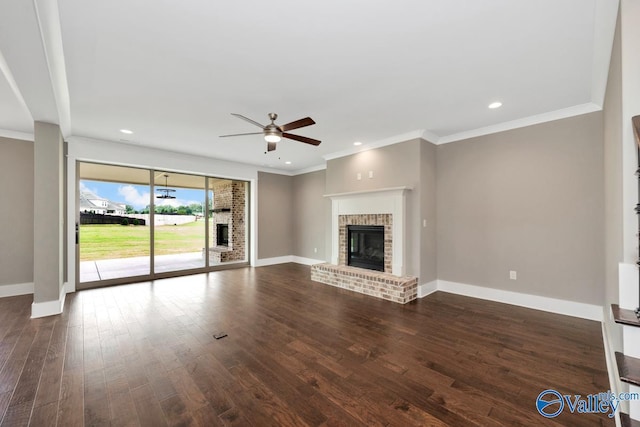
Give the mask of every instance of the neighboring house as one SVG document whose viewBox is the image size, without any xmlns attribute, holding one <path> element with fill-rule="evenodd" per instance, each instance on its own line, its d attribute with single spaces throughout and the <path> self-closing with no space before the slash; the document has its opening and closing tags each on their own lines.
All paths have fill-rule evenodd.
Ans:
<svg viewBox="0 0 640 427">
<path fill-rule="evenodd" d="M 102 214 L 124 215 L 126 212 L 126 205 L 121 203 L 114 202 L 98 196 L 86 189 L 81 189 L 80 194 L 79 212 Z"/>
</svg>

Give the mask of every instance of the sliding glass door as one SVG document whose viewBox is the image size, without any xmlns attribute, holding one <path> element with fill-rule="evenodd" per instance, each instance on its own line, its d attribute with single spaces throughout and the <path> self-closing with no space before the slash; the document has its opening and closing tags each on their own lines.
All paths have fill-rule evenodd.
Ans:
<svg viewBox="0 0 640 427">
<path fill-rule="evenodd" d="M 205 267 L 206 229 L 205 207 L 206 203 L 206 178 L 201 176 L 155 171 L 154 184 L 155 193 L 154 214 L 154 271 L 157 273 Z"/>
<path fill-rule="evenodd" d="M 248 182 L 159 170 L 153 170 L 82 162 L 78 162 L 78 178 L 79 240 L 78 244 L 79 288 L 129 282 L 173 275 L 210 271 L 228 264 L 248 263 Z"/>
<path fill-rule="evenodd" d="M 78 205 L 79 209 L 79 279 L 80 283 L 110 280 L 126 277 L 148 276 L 151 270 L 150 255 L 151 229 L 149 225 L 149 215 L 143 214 L 150 204 L 149 170 L 89 163 L 79 163 Z"/>
</svg>

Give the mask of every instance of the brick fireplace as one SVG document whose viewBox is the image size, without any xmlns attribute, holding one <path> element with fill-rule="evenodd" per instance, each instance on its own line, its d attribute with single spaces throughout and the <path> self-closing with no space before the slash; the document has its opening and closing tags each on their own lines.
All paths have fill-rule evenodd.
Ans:
<svg viewBox="0 0 640 427">
<path fill-rule="evenodd" d="M 405 233 L 406 213 L 406 192 L 412 189 L 405 187 L 327 195 L 332 201 L 332 250 L 331 263 L 312 265 L 311 274 L 312 280 L 400 303 L 405 303 L 417 298 L 417 277 L 406 277 L 405 255 L 406 237 Z M 384 272 L 375 271 L 346 265 L 348 243 L 347 242 L 347 229 L 348 225 L 384 225 Z"/>
<path fill-rule="evenodd" d="M 388 273 L 392 273 L 392 214 L 358 214 L 356 215 L 339 215 L 338 219 L 339 225 L 338 229 L 339 237 L 339 256 L 338 265 L 347 265 L 346 261 L 348 248 L 347 241 L 347 226 L 353 225 L 384 226 L 384 272 Z"/>
<path fill-rule="evenodd" d="M 211 215 L 212 225 L 210 230 L 211 240 L 217 245 L 210 248 L 210 262 L 216 263 L 245 260 L 246 232 L 246 183 L 242 181 L 235 181 L 221 180 L 213 184 L 213 207 Z M 218 244 L 223 239 L 219 239 L 217 233 L 222 230 L 226 227 L 226 244 Z"/>
</svg>

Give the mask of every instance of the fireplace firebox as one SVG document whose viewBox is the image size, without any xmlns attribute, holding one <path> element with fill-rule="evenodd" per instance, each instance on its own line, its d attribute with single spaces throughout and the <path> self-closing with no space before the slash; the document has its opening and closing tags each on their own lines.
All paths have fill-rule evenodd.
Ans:
<svg viewBox="0 0 640 427">
<path fill-rule="evenodd" d="M 225 247 L 229 246 L 228 232 L 228 228 L 229 228 L 228 224 L 219 223 L 217 224 L 216 225 L 216 245 L 219 246 L 225 246 Z"/>
<path fill-rule="evenodd" d="M 348 238 L 347 243 L 347 265 L 362 268 L 379 271 L 384 271 L 384 226 L 373 226 L 347 225 Z"/>
</svg>

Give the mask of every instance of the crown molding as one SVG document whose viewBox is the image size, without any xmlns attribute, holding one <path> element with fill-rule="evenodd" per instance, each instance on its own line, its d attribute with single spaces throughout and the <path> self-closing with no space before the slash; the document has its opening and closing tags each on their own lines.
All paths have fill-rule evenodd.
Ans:
<svg viewBox="0 0 640 427">
<path fill-rule="evenodd" d="M 497 124 L 481 128 L 440 137 L 436 145 L 444 144 L 448 143 L 505 131 L 553 121 L 576 116 L 603 110 L 601 106 L 591 102 L 562 109 L 536 115 Z"/>
<path fill-rule="evenodd" d="M 331 160 L 369 150 L 399 143 L 414 139 L 424 138 L 423 137 L 425 130 L 416 130 L 402 134 L 397 135 L 362 145 L 344 150 L 339 151 L 322 156 L 326 160 Z"/>
<path fill-rule="evenodd" d="M 2 129 L 0 129 L 0 137 L 28 141 L 33 142 L 35 138 L 33 133 L 28 133 L 10 130 Z"/>
<path fill-rule="evenodd" d="M 293 171 L 292 175 L 294 176 L 309 173 L 318 171 L 322 170 L 326 170 L 326 163 L 322 164 L 305 168 L 294 171 Z"/>
</svg>

